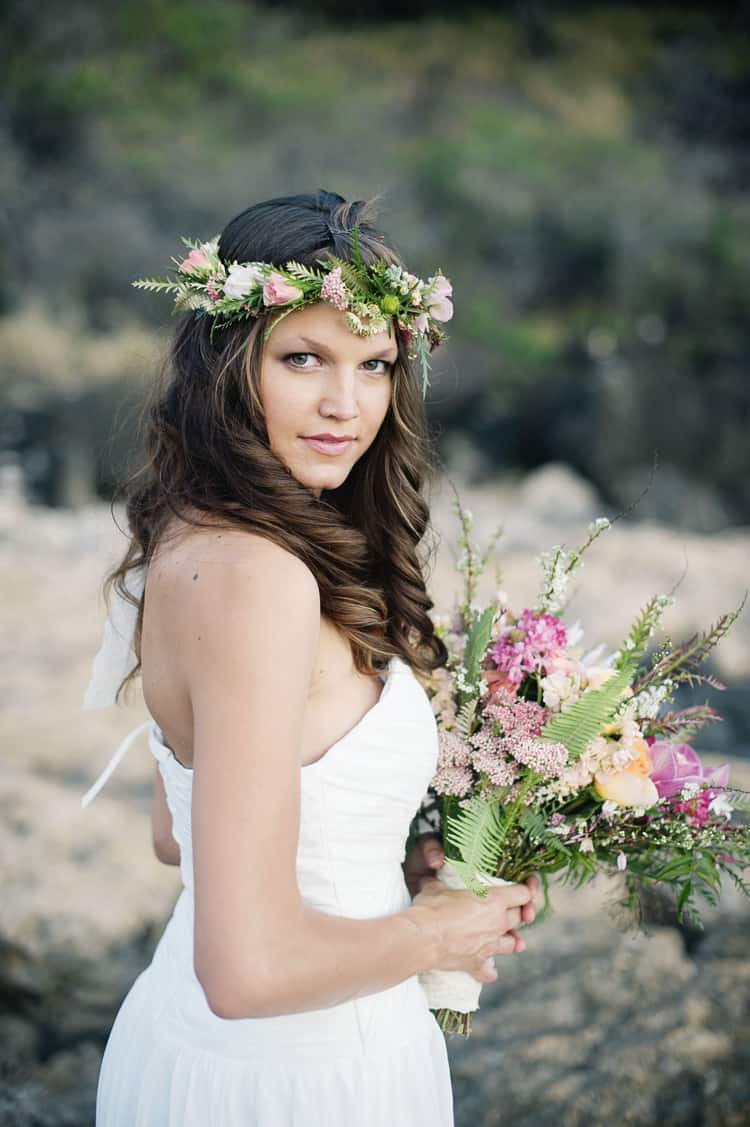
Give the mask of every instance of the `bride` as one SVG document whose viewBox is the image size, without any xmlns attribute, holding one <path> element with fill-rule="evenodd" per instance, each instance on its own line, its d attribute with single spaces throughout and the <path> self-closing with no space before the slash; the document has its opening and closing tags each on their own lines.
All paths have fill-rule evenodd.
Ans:
<svg viewBox="0 0 750 1127">
<path fill-rule="evenodd" d="M 150 749 L 155 757 L 153 818 L 156 855 L 180 866 L 183 888 L 152 959 L 123 1001 L 106 1046 L 97 1094 L 97 1127 L 447 1127 L 454 1122 L 447 1049 L 417 976 L 430 969 L 466 970 L 482 983 L 496 979 L 492 956 L 524 950 L 518 928 L 534 918 L 535 879 L 490 890 L 485 900 L 445 886 L 429 873 L 443 862 L 438 834 L 423 834 L 405 858 L 407 834 L 436 767 L 438 730 L 420 678 L 447 659 L 433 628 L 418 547 L 429 525 L 421 490 L 430 462 L 428 431 L 416 363 L 442 339 L 438 322 L 450 316 L 450 283 L 440 274 L 424 282 L 411 275 L 375 226 L 372 204 L 321 191 L 258 202 L 230 221 L 217 241 L 193 246 L 170 283 L 143 282 L 144 289 L 172 288 L 181 311 L 165 367 L 148 403 L 143 463 L 127 485 L 128 552 L 108 579 L 121 606 L 130 607 L 135 666 L 123 683 L 141 674 Z"/>
</svg>

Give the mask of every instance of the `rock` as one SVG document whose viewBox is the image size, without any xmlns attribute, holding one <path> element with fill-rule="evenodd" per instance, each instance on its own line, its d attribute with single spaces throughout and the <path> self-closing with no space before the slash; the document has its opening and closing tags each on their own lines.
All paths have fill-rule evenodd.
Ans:
<svg viewBox="0 0 750 1127">
<path fill-rule="evenodd" d="M 158 864 L 150 847 L 149 800 L 153 763 L 143 740 L 137 742 L 93 805 L 81 812 L 79 799 L 126 732 L 147 716 L 137 692 L 132 706 L 82 714 L 80 703 L 101 634 L 104 610 L 99 591 L 105 570 L 126 546 L 105 504 L 86 505 L 72 512 L 30 506 L 11 470 L 0 483 L 0 577 L 5 628 L 0 634 L 0 656 L 6 675 L 1 693 L 0 855 L 3 859 L 3 909 L 0 915 L 0 1123 L 5 1127 L 78 1127 L 92 1123 L 99 1060 L 117 1006 L 153 950 L 179 887 L 177 870 Z M 737 1126 L 750 1120 L 748 1068 L 750 969 L 747 959 L 748 901 L 732 886 L 725 887 L 719 908 L 705 910 L 706 931 L 689 951 L 678 930 L 652 921 L 650 938 L 620 932 L 606 909 L 617 887 L 606 880 L 578 890 L 553 887 L 554 914 L 526 931 L 527 952 L 499 961 L 500 980 L 484 988 L 470 1041 L 449 1038 L 458 1127 L 512 1123 L 518 1127 L 596 1127 L 601 1124 Z M 739 601 L 746 583 L 749 530 L 706 536 L 672 531 L 655 522 L 618 523 L 590 549 L 568 621 L 580 616 L 588 641 L 616 645 L 646 596 L 673 586 L 688 557 L 689 569 L 667 623 L 675 637 L 687 636 Z M 484 594 L 503 583 L 517 607 L 533 604 L 539 580 L 533 557 L 558 539 L 570 548 L 582 542 L 589 519 L 604 514 L 587 481 L 554 463 L 525 478 L 509 475 L 478 487 L 457 481 L 463 501 L 473 511 L 476 538 L 484 547 L 498 522 L 506 526 L 497 551 L 503 574 L 488 569 L 480 589 Z M 750 611 L 741 618 L 716 652 L 717 673 L 733 680 L 733 733 L 706 763 L 731 761 L 733 783 L 750 790 L 750 761 L 737 758 L 738 732 L 747 719 Z M 430 574 L 430 587 L 439 609 L 449 610 L 458 587 L 452 553 L 458 527 L 446 481 L 433 482 L 433 521 L 443 541 Z"/>
<path fill-rule="evenodd" d="M 578 525 L 583 531 L 589 522 L 599 515 L 602 505 L 595 486 L 563 463 L 551 462 L 531 472 L 525 477 L 517 494 L 516 503 L 520 509 L 532 511 L 536 519 L 546 525 L 565 526 Z"/>
</svg>

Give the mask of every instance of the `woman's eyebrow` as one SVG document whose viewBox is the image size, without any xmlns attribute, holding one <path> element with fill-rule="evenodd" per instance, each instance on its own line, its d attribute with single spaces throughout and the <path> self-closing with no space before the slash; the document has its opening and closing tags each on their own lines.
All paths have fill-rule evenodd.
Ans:
<svg viewBox="0 0 750 1127">
<path fill-rule="evenodd" d="M 329 355 L 329 351 L 325 344 L 314 339 L 301 335 L 299 335 L 296 339 L 312 348 Z M 367 359 L 390 359 L 392 355 L 393 349 L 386 347 L 378 353 L 368 356 Z"/>
</svg>

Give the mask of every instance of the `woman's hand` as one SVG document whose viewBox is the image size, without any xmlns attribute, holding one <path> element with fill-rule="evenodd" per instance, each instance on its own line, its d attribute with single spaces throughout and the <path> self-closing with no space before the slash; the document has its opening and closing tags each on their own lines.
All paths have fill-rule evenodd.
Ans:
<svg viewBox="0 0 750 1127">
<path fill-rule="evenodd" d="M 438 884 L 435 871 L 443 865 L 445 858 L 443 847 L 438 834 L 426 833 L 418 838 L 409 852 L 402 866 L 407 886 L 413 899 L 428 884 Z M 539 889 L 539 878 L 533 874 L 524 882 L 532 896 L 528 902 L 513 910 L 517 913 L 519 927 L 533 922 L 536 915 L 534 899 Z M 497 954 L 522 953 L 526 947 L 525 941 L 516 927 L 509 927 L 500 940 L 496 950 Z M 486 958 L 481 968 L 474 966 L 471 972 L 483 982 L 493 981 L 498 977 L 491 958 Z"/>
<path fill-rule="evenodd" d="M 422 886 L 422 882 L 425 877 L 434 877 L 435 870 L 441 867 L 444 861 L 444 852 L 439 836 L 431 832 L 420 836 L 415 842 L 402 865 L 406 884 L 412 897 L 418 893 Z"/>
</svg>

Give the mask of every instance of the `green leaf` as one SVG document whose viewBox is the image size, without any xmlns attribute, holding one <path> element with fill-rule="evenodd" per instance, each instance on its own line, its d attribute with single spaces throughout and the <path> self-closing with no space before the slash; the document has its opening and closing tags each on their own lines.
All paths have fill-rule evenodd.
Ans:
<svg viewBox="0 0 750 1127">
<path fill-rule="evenodd" d="M 482 661 L 490 643 L 496 605 L 493 603 L 485 609 L 470 627 L 464 652 L 463 663 L 468 680 L 474 683 L 478 680 Z"/>
</svg>

